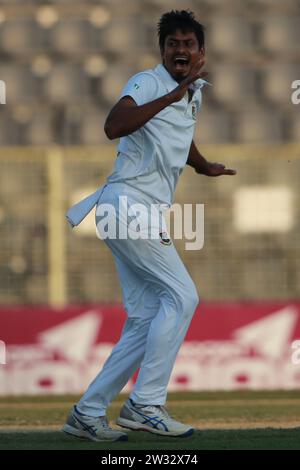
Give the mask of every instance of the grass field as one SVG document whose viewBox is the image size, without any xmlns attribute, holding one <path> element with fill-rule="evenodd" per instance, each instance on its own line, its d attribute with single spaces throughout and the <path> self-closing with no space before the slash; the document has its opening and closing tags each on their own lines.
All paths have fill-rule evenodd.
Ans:
<svg viewBox="0 0 300 470">
<path fill-rule="evenodd" d="M 96 443 L 69 437 L 59 431 L 71 406 L 79 398 L 71 396 L 7 397 L 0 398 L 0 449 L 22 450 L 27 449 L 49 449 L 132 450 L 183 450 L 224 449 L 300 449 L 300 393 L 295 391 L 259 392 L 245 392 L 183 393 L 169 393 L 168 408 L 172 416 L 189 424 L 193 424 L 197 431 L 192 437 L 186 439 L 163 437 L 141 432 L 129 432 L 129 442 L 113 443 Z M 111 405 L 108 416 L 113 426 L 125 396 L 118 397 Z"/>
</svg>

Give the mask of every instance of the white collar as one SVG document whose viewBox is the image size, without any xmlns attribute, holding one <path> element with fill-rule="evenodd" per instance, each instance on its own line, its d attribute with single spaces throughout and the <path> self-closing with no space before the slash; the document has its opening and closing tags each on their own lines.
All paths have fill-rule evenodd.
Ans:
<svg viewBox="0 0 300 470">
<path fill-rule="evenodd" d="M 178 86 L 178 82 L 175 81 L 164 66 L 163 64 L 160 64 L 156 66 L 154 70 L 160 77 L 163 81 L 167 88 L 168 92 L 172 92 L 171 91 Z"/>
<path fill-rule="evenodd" d="M 196 91 L 206 85 L 212 86 L 212 84 L 207 81 L 203 79 L 199 78 L 188 87 L 194 90 L 192 91 Z"/>
</svg>

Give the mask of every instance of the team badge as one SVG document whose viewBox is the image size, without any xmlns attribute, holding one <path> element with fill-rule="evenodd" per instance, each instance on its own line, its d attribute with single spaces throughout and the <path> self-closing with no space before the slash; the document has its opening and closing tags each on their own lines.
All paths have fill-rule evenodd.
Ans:
<svg viewBox="0 0 300 470">
<path fill-rule="evenodd" d="M 167 233 L 168 232 L 161 232 L 159 233 L 160 239 L 161 244 L 166 245 L 171 245 L 172 243 L 172 242 Z"/>
<path fill-rule="evenodd" d="M 196 119 L 197 109 L 195 104 L 193 104 L 192 107 L 192 116 L 195 121 Z"/>
</svg>

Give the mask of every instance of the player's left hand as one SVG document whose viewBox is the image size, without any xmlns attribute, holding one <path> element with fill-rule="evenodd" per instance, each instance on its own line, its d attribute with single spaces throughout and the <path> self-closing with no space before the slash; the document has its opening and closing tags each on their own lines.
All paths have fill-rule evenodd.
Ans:
<svg viewBox="0 0 300 470">
<path fill-rule="evenodd" d="M 228 175 L 236 175 L 236 170 L 226 168 L 224 164 L 218 163 L 207 162 L 207 165 L 205 169 L 200 169 L 202 170 L 197 171 L 197 173 L 205 174 L 206 176 L 217 177 L 215 176 Z"/>
</svg>

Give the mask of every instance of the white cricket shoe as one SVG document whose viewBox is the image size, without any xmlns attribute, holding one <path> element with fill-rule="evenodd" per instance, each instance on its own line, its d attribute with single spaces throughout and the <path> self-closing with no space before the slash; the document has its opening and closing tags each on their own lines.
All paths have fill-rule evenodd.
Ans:
<svg viewBox="0 0 300 470">
<path fill-rule="evenodd" d="M 114 430 L 109 426 L 107 419 L 105 416 L 94 418 L 80 413 L 77 409 L 75 405 L 70 412 L 68 416 L 66 424 L 63 426 L 62 431 L 66 433 L 79 438 L 83 438 L 98 442 L 117 441 L 127 441 L 129 436 L 125 433 L 120 431 Z"/>
<path fill-rule="evenodd" d="M 166 436 L 181 437 L 188 437 L 192 435 L 194 431 L 193 427 L 180 423 L 171 417 L 163 406 L 149 405 L 140 405 L 135 403 L 129 398 L 125 403 L 121 410 L 119 418 L 117 420 L 117 425 L 134 430 L 141 430 L 148 431 L 152 433 Z"/>
</svg>

